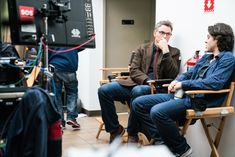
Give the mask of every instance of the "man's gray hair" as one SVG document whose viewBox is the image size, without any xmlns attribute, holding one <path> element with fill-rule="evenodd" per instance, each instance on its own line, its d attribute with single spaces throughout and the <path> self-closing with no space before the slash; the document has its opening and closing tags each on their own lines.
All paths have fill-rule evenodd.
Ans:
<svg viewBox="0 0 235 157">
<path fill-rule="evenodd" d="M 164 21 L 159 21 L 155 26 L 154 31 L 157 31 L 159 27 L 162 27 L 160 26 L 164 25 L 171 28 L 171 31 L 173 31 L 173 24 L 168 20 L 162 20 Z"/>
</svg>

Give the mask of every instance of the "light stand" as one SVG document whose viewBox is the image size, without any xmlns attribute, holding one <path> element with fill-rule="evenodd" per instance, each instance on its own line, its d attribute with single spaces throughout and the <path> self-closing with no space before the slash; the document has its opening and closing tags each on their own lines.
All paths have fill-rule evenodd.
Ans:
<svg viewBox="0 0 235 157">
<path fill-rule="evenodd" d="M 42 88 L 45 89 L 49 89 L 48 85 L 51 77 L 53 77 L 53 74 L 49 71 L 48 70 L 48 23 L 47 4 L 44 4 L 43 7 L 42 12 L 43 10 L 42 16 L 43 14 L 45 33 L 43 39 L 44 37 L 44 43 L 45 43 L 42 59 L 43 59 L 42 66 Z"/>
<path fill-rule="evenodd" d="M 47 4 L 43 4 L 43 8 L 41 9 L 44 23 L 44 28 L 45 33 L 43 37 L 44 39 L 45 47 L 44 45 L 42 68 L 42 88 L 47 89 L 49 89 L 48 85 L 50 80 L 53 76 L 52 72 L 54 71 L 52 70 L 49 71 L 48 58 L 48 19 L 48 17 L 50 17 L 57 20 L 55 21 L 62 23 L 66 21 L 67 21 L 67 17 L 62 14 L 69 11 L 71 11 L 71 7 L 70 0 L 67 0 L 67 2 L 61 3 L 57 2 L 57 0 L 51 0 L 50 3 L 50 4 L 56 8 L 56 9 L 49 10 Z"/>
</svg>

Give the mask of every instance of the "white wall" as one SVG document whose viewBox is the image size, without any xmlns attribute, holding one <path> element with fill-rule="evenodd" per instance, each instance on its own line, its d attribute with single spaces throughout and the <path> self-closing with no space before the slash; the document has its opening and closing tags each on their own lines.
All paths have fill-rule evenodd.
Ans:
<svg viewBox="0 0 235 157">
<path fill-rule="evenodd" d="M 93 14 L 95 30 L 96 38 L 96 48 L 94 49 L 86 49 L 79 54 L 79 67 L 78 71 L 79 87 L 79 96 L 82 102 L 83 106 L 83 108 L 89 111 L 96 110 L 100 110 L 100 108 L 97 95 L 97 90 L 99 86 L 99 81 L 101 77 L 101 73 L 99 69 L 102 67 L 103 58 L 104 46 L 104 0 L 94 0 L 92 1 L 93 5 Z"/>
<path fill-rule="evenodd" d="M 156 21 L 164 19 L 168 19 L 172 22 L 174 27 L 173 34 L 171 41 L 171 44 L 178 47 L 181 51 L 183 55 L 182 54 L 183 65 L 187 59 L 192 56 L 195 50 L 201 50 L 201 55 L 205 47 L 204 43 L 206 39 L 208 25 L 211 25 L 217 22 L 224 22 L 231 25 L 235 31 L 235 20 L 234 16 L 235 10 L 234 8 L 235 4 L 235 0 L 215 0 L 215 7 L 213 12 L 204 13 L 204 0 L 180 0 L 176 1 L 166 0 L 156 0 Z"/>
<path fill-rule="evenodd" d="M 192 56 L 195 50 L 201 50 L 201 54 L 203 54 L 207 32 L 207 28 L 208 26 L 218 22 L 224 22 L 231 25 L 235 32 L 235 10 L 234 8 L 235 4 L 235 0 L 215 0 L 215 5 L 214 12 L 204 13 L 204 0 L 179 0 L 175 1 L 169 0 L 156 0 L 156 21 L 164 19 L 168 19 L 173 22 L 174 26 L 173 35 L 171 40 L 171 44 L 176 47 L 180 48 L 182 55 L 182 66 L 188 58 Z M 193 156 L 196 157 L 208 157 L 210 153 L 210 148 L 207 142 L 203 132 L 202 127 L 199 120 L 196 125 L 190 126 L 189 130 L 187 134 L 187 139 L 189 143 L 192 147 L 194 151 Z M 235 138 L 234 134 L 235 130 L 235 115 L 228 120 L 225 127 L 225 131 L 222 137 L 219 152 L 222 157 L 234 157 L 235 151 L 234 147 L 235 145 Z M 187 68 L 183 67 L 183 71 Z"/>
</svg>

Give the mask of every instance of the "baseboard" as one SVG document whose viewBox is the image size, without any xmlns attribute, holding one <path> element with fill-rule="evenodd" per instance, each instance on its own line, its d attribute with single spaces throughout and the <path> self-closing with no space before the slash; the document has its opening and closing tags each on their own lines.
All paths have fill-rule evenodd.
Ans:
<svg viewBox="0 0 235 157">
<path fill-rule="evenodd" d="M 101 111 L 99 110 L 94 110 L 90 111 L 83 108 L 82 109 L 82 113 L 84 113 L 89 117 L 101 116 Z"/>
</svg>

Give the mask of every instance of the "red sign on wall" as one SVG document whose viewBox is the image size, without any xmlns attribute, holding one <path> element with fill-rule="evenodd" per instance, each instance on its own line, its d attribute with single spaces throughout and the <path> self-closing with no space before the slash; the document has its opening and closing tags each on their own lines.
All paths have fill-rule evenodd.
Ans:
<svg viewBox="0 0 235 157">
<path fill-rule="evenodd" d="M 214 10 L 214 0 L 204 0 L 204 12 L 213 12 Z"/>
</svg>

